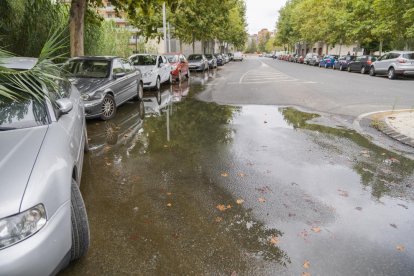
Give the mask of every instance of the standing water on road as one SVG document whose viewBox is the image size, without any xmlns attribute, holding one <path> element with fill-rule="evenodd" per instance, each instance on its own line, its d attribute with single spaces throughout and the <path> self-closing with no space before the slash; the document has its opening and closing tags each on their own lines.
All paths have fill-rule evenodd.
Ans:
<svg viewBox="0 0 414 276">
<path fill-rule="evenodd" d="M 87 257 L 70 266 L 63 274 L 86 275 L 300 275 L 307 272 L 311 275 L 413 275 L 414 271 L 414 186 L 414 162 L 376 146 L 356 132 L 317 124 L 318 115 L 303 112 L 290 107 L 264 106 L 225 106 L 197 101 L 194 96 L 203 89 L 204 76 L 199 83 L 174 85 L 155 95 L 149 92 L 141 103 L 131 102 L 119 108 L 116 118 L 110 121 L 88 121 L 91 152 L 86 155 L 81 186 L 89 216 L 91 231 L 91 247 Z"/>
</svg>

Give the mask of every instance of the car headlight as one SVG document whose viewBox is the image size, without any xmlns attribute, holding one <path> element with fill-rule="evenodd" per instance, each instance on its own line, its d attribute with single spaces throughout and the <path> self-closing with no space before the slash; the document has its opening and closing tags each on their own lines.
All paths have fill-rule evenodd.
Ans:
<svg viewBox="0 0 414 276">
<path fill-rule="evenodd" d="M 88 101 L 102 99 L 103 95 L 102 91 L 98 90 L 97 91 L 90 93 L 83 94 L 81 95 L 81 99 L 84 101 Z"/>
<path fill-rule="evenodd" d="M 46 223 L 46 212 L 43 205 L 40 204 L 28 210 L 13 216 L 5 218 L 0 220 L 0 249 L 10 246 L 27 238 L 31 236 L 41 229 Z"/>
<path fill-rule="evenodd" d="M 153 70 L 152 70 L 145 72 L 143 75 L 143 77 L 147 77 L 153 74 Z"/>
</svg>

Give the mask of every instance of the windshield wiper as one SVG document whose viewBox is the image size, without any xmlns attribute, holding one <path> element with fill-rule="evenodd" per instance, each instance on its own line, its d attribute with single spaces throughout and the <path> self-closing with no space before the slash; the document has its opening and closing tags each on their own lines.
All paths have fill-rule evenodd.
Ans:
<svg viewBox="0 0 414 276">
<path fill-rule="evenodd" d="M 1 127 L 0 125 L 0 131 L 4 131 L 13 130 L 17 128 L 11 127 Z"/>
</svg>

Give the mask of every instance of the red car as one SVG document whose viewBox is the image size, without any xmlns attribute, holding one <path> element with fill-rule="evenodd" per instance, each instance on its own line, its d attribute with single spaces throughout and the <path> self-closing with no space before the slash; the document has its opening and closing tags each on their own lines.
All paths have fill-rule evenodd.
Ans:
<svg viewBox="0 0 414 276">
<path fill-rule="evenodd" d="M 183 76 L 184 76 L 188 79 L 190 77 L 190 73 L 187 59 L 185 57 L 182 53 L 177 52 L 173 52 L 171 53 L 165 53 L 164 55 L 167 59 L 170 64 L 171 64 L 172 68 L 171 74 L 176 81 L 181 82 Z"/>
</svg>

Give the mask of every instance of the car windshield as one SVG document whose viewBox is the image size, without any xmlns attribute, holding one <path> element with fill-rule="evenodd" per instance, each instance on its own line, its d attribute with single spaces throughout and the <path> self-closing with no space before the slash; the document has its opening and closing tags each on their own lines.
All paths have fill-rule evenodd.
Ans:
<svg viewBox="0 0 414 276">
<path fill-rule="evenodd" d="M 131 58 L 131 62 L 134 64 L 132 65 L 139 66 L 156 65 L 157 60 L 157 56 L 155 55 L 139 55 Z"/>
<path fill-rule="evenodd" d="M 414 53 L 405 53 L 407 54 L 403 54 L 403 57 L 407 59 L 414 60 Z"/>
<path fill-rule="evenodd" d="M 164 57 L 166 57 L 169 63 L 175 63 L 179 61 L 179 59 L 178 55 L 167 55 Z"/>
<path fill-rule="evenodd" d="M 190 55 L 188 59 L 189 60 L 201 60 L 202 58 L 202 56 L 200 55 Z"/>
<path fill-rule="evenodd" d="M 14 101 L 1 96 L 0 97 L 0 131 L 4 131 L 16 129 L 27 128 L 38 126 L 45 125 L 49 123 L 48 115 L 45 103 L 34 100 L 28 100 Z"/>
<path fill-rule="evenodd" d="M 109 75 L 110 61 L 104 60 L 77 59 L 75 60 L 71 60 L 67 63 L 65 65 L 63 69 L 68 75 L 68 77 L 89 78 L 107 78 Z"/>
<path fill-rule="evenodd" d="M 213 55 L 209 54 L 207 54 L 205 55 L 207 59 L 212 59 L 213 57 Z"/>
</svg>

